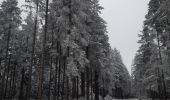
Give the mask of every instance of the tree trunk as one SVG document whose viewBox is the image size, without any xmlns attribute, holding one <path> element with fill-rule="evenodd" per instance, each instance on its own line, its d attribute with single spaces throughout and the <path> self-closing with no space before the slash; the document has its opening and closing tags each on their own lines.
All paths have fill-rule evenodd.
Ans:
<svg viewBox="0 0 170 100">
<path fill-rule="evenodd" d="M 87 65 L 86 70 L 86 99 L 89 100 L 89 88 L 90 84 L 89 79 L 89 67 Z"/>
<path fill-rule="evenodd" d="M 43 87 L 43 77 L 44 73 L 43 70 L 45 66 L 45 62 L 46 50 L 46 37 L 48 25 L 48 8 L 49 0 L 46 0 L 46 10 L 45 14 L 46 12 L 45 17 L 45 26 L 44 30 L 43 43 L 43 49 L 42 56 L 42 60 L 41 64 L 42 62 L 40 69 L 40 87 L 39 91 L 38 95 L 39 93 L 38 98 L 41 100 L 42 100 L 43 96 L 42 98 L 43 94 L 43 89 L 42 91 Z"/>
<path fill-rule="evenodd" d="M 90 75 L 89 70 L 89 66 L 87 64 L 86 69 L 86 99 L 89 100 L 89 92 L 90 88 L 89 90 L 90 86 L 90 84 L 89 80 L 90 82 L 89 73 Z M 86 58 L 89 59 L 89 47 L 87 45 L 86 50 Z"/>
<path fill-rule="evenodd" d="M 38 68 L 38 73 L 39 71 L 38 77 L 39 75 L 38 80 L 38 99 L 42 100 L 40 99 L 42 99 L 42 68 L 41 67 L 43 66 L 39 65 Z"/>
<path fill-rule="evenodd" d="M 60 74 L 61 76 L 61 57 L 59 57 L 59 64 L 58 77 L 58 86 L 57 90 L 58 88 L 57 95 L 57 100 L 59 100 L 60 87 L 60 82 L 61 78 Z"/>
<path fill-rule="evenodd" d="M 105 97 L 104 93 L 105 91 L 104 87 L 105 81 L 104 83 L 104 78 L 102 78 L 103 84 L 102 90 L 102 94 L 103 100 L 104 100 L 104 95 Z"/>
<path fill-rule="evenodd" d="M 69 17 L 69 21 L 70 27 L 69 25 L 70 29 L 68 32 L 69 36 L 71 34 L 72 22 L 72 16 L 71 12 L 72 8 L 71 6 L 72 0 L 69 0 L 69 6 L 68 6 L 70 10 Z"/>
<path fill-rule="evenodd" d="M 72 99 L 76 98 L 76 93 L 77 95 L 76 90 L 76 78 L 74 76 L 72 79 Z"/>
<path fill-rule="evenodd" d="M 24 75 L 25 71 L 23 66 L 21 73 L 22 76 L 20 84 L 20 88 L 19 92 L 20 90 L 19 96 L 19 100 L 23 100 L 24 98 L 24 94 L 23 96 L 24 90 L 23 92 L 24 85 L 24 81 L 25 73 Z"/>
<path fill-rule="evenodd" d="M 64 99 L 65 93 L 65 78 L 66 66 L 66 62 L 67 64 L 66 60 L 66 56 L 64 56 L 63 61 L 64 65 L 62 66 L 64 67 L 63 70 L 63 78 L 62 91 L 62 100 Z"/>
<path fill-rule="evenodd" d="M 50 76 L 49 80 L 50 78 L 49 83 L 49 95 L 48 99 L 50 100 L 51 94 L 51 84 L 52 78 L 51 80 L 52 76 L 52 69 L 53 61 L 53 57 L 51 55 L 50 68 Z M 54 24 L 51 30 L 52 30 L 52 37 L 51 44 L 52 42 L 51 46 L 51 50 L 53 50 L 54 40 L 54 29 L 53 31 L 54 28 Z"/>
<path fill-rule="evenodd" d="M 93 69 L 91 67 L 91 100 L 93 100 Z"/>
<path fill-rule="evenodd" d="M 8 96 L 11 100 L 11 95 L 12 83 L 14 76 L 14 70 L 15 66 L 12 65 L 11 68 L 12 66 L 11 70 L 10 75 L 9 87 L 9 91 Z"/>
<path fill-rule="evenodd" d="M 59 61 L 59 57 L 56 57 L 56 62 L 55 75 L 55 80 L 54 93 L 54 100 L 56 100 L 56 95 L 57 91 L 56 93 L 57 88 L 56 90 L 57 84 L 57 72 L 58 70 L 57 69 Z"/>
<path fill-rule="evenodd" d="M 83 72 L 81 72 L 81 96 L 84 97 L 85 97 L 85 73 Z"/>
<path fill-rule="evenodd" d="M 167 92 L 166 88 L 165 77 L 162 69 L 162 78 L 163 84 L 163 88 L 164 100 L 167 100 Z"/>
<path fill-rule="evenodd" d="M 49 84 L 49 92 L 48 99 L 50 100 L 51 94 L 51 84 L 52 78 L 51 80 L 52 75 L 51 71 L 52 71 L 53 57 L 51 57 L 50 62 L 50 71 Z"/>
<path fill-rule="evenodd" d="M 158 90 L 158 98 L 161 99 L 162 86 L 161 84 L 160 75 L 160 69 L 158 67 L 157 72 L 158 80 L 157 78 Z"/>
<path fill-rule="evenodd" d="M 1 71 L 1 64 L 2 58 L 0 56 L 0 73 Z"/>
<path fill-rule="evenodd" d="M 29 67 L 29 71 L 28 76 L 29 74 L 28 79 L 28 85 L 27 90 L 28 90 L 26 95 L 28 100 L 31 98 L 31 87 L 32 89 L 31 84 L 32 78 L 31 80 L 32 74 L 32 68 L 34 60 L 35 46 L 36 38 L 37 26 L 38 20 L 38 16 L 39 2 L 36 2 L 36 13 L 34 26 L 33 39 L 32 47 L 31 60 L 31 65 Z"/>
<path fill-rule="evenodd" d="M 70 92 L 69 83 L 69 78 L 67 76 L 67 98 L 66 96 L 67 99 L 65 100 L 70 100 L 69 97 Z"/>
<path fill-rule="evenodd" d="M 25 51 L 28 55 L 29 49 L 29 36 L 27 36 L 27 37 L 23 39 L 23 42 L 26 38 L 26 46 Z M 21 46 L 21 45 L 20 44 L 20 46 Z"/>
<path fill-rule="evenodd" d="M 98 73 L 99 72 L 95 71 L 95 80 L 94 78 L 95 85 L 94 86 L 95 90 L 94 88 L 95 92 L 95 100 L 99 100 L 99 86 L 98 79 L 99 75 L 98 77 Z"/>
<path fill-rule="evenodd" d="M 13 76 L 12 81 L 10 92 L 10 95 L 11 99 L 12 99 L 14 95 L 14 91 L 15 87 L 14 89 L 15 85 L 15 80 L 16 72 L 17 62 L 14 63 L 13 75 L 11 76 Z"/>
<path fill-rule="evenodd" d="M 7 73 L 6 83 L 4 84 L 6 84 L 5 87 L 5 93 L 4 91 L 5 95 L 4 93 L 4 98 L 6 98 L 8 89 L 8 80 L 10 72 L 10 68 L 11 64 L 10 66 L 11 62 L 11 54 L 10 54 L 8 63 L 7 70 L 8 68 Z"/>
<path fill-rule="evenodd" d="M 77 100 L 78 100 L 79 96 L 79 79 L 77 75 L 76 80 L 76 94 L 77 92 L 76 96 Z"/>
</svg>

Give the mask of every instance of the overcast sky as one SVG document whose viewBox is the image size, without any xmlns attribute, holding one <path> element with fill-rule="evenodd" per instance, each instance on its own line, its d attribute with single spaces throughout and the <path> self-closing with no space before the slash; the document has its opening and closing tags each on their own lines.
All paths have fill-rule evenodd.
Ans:
<svg viewBox="0 0 170 100">
<path fill-rule="evenodd" d="M 109 38 L 109 41 L 112 48 L 117 48 L 120 52 L 122 56 L 123 60 L 129 71 L 131 74 L 131 69 L 132 61 L 137 50 L 139 46 L 137 43 L 138 39 L 139 41 L 138 35 L 142 29 L 144 18 L 147 12 L 149 0 L 100 0 L 100 4 L 104 7 L 104 10 L 102 12 L 102 16 L 107 23 L 108 23 L 107 26 Z"/>
</svg>

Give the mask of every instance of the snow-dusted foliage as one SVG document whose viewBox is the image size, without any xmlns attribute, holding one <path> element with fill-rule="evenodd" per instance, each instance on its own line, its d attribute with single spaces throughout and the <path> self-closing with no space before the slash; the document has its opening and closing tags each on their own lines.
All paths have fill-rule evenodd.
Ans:
<svg viewBox="0 0 170 100">
<path fill-rule="evenodd" d="M 108 56 L 109 62 L 109 64 L 108 62 L 106 66 L 105 64 L 105 68 L 102 68 L 101 73 L 101 75 L 102 79 L 100 81 L 103 86 L 104 84 L 104 88 L 108 91 L 110 95 L 114 97 L 119 94 L 116 94 L 117 89 L 120 88 L 122 92 L 122 97 L 130 95 L 130 87 L 131 83 L 130 76 L 124 64 L 123 63 L 120 53 L 117 49 L 113 49 L 115 50 L 110 50 L 110 55 Z"/>
<path fill-rule="evenodd" d="M 169 88 L 169 83 L 167 79 L 169 76 L 170 67 L 169 60 L 169 38 L 170 40 L 169 33 L 169 6 L 170 2 L 167 0 L 150 0 L 148 14 L 146 15 L 146 19 L 144 22 L 143 30 L 141 34 L 139 35 L 141 39 L 140 38 L 139 42 L 141 45 L 135 57 L 133 67 L 133 77 L 134 85 L 136 89 L 136 92 L 139 97 L 147 97 L 145 96 L 153 97 L 161 99 L 162 98 L 166 99 L 168 97 L 169 91 L 168 86 Z"/>
<path fill-rule="evenodd" d="M 127 96 L 130 92 L 129 85 L 130 87 L 130 76 L 121 58 L 119 51 L 115 49 L 113 51 L 108 43 L 108 39 L 106 27 L 106 22 L 99 16 L 103 8 L 99 4 L 99 0 L 26 0 L 22 10 L 26 18 L 21 21 L 21 11 L 17 4 L 17 0 L 4 0 L 1 5 L 0 10 L 0 90 L 0 99 L 19 99 L 23 100 L 28 99 L 38 99 L 69 100 L 97 100 L 105 98 L 111 100 L 111 97 L 116 97 L 118 98 Z"/>
</svg>

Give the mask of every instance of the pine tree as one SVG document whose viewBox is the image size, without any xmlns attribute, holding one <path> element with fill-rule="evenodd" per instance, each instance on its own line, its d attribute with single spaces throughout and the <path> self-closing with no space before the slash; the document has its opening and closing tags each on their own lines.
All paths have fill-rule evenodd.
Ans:
<svg viewBox="0 0 170 100">
<path fill-rule="evenodd" d="M 36 13 L 35 18 L 34 22 L 35 20 L 34 25 L 34 29 L 32 37 L 33 36 L 32 48 L 31 53 L 31 63 L 29 69 L 29 71 L 28 76 L 29 74 L 28 81 L 28 85 L 27 98 L 30 99 L 31 97 L 30 98 L 31 94 L 31 84 L 32 80 L 31 82 L 32 78 L 31 80 L 32 74 L 32 68 L 34 60 L 34 58 L 35 54 L 34 56 L 35 50 L 35 44 L 36 40 L 37 26 L 38 16 L 39 2 L 40 1 L 36 0 L 35 4 L 36 6 Z"/>
<path fill-rule="evenodd" d="M 157 98 L 161 99 L 162 98 L 166 98 L 166 81 L 164 76 L 166 75 L 167 65 L 165 58 L 167 60 L 164 47 L 166 48 L 166 40 L 167 42 L 166 31 L 168 22 L 166 17 L 167 15 L 167 7 L 164 6 L 168 4 L 168 1 L 164 0 L 151 0 L 149 3 L 149 8 L 147 16 L 146 14 L 146 19 L 144 23 L 143 35 L 142 33 L 141 38 L 141 39 L 139 42 L 142 44 L 138 51 L 139 51 L 135 59 L 136 59 L 135 64 L 134 75 L 136 78 L 137 79 L 141 79 L 141 85 L 151 92 L 154 92 L 158 94 L 157 97 Z M 150 87 L 155 87 L 156 85 L 157 89 L 158 90 L 154 90 L 153 88 Z M 142 58 L 143 60 L 138 60 Z M 140 63 L 140 68 L 139 66 Z M 138 77 L 141 76 L 140 78 Z"/>
<path fill-rule="evenodd" d="M 9 51 L 12 49 L 8 49 L 12 47 L 11 44 L 11 37 L 15 36 L 16 33 L 15 33 L 18 28 L 20 23 L 21 23 L 21 19 L 20 15 L 21 11 L 20 10 L 17 6 L 18 2 L 15 0 L 6 0 L 8 1 L 3 1 L 1 6 L 2 10 L 1 15 L 2 22 L 1 25 L 3 25 L 2 31 L 3 29 L 4 33 L 3 31 L 4 35 L 4 38 L 2 39 L 4 39 L 2 43 L 5 43 L 6 44 L 5 49 L 6 50 L 5 53 L 5 57 L 3 69 L 4 69 L 2 76 L 1 83 L 1 98 L 3 99 L 5 95 L 7 92 L 7 87 L 8 81 L 9 75 L 8 77 L 9 73 L 10 69 L 9 69 L 11 61 L 10 59 L 12 54 L 10 53 L 13 51 Z M 13 31 L 12 33 L 12 30 L 15 30 L 15 32 Z M 7 79 L 4 78 L 7 77 Z M 3 50 L 2 53 L 4 52 Z M 5 85 L 6 83 L 6 87 Z M 5 90 L 4 88 L 5 86 Z"/>
</svg>

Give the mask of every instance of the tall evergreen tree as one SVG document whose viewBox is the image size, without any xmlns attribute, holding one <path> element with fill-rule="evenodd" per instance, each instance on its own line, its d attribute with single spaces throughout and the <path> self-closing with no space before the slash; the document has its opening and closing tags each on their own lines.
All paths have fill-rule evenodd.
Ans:
<svg viewBox="0 0 170 100">
<path fill-rule="evenodd" d="M 0 26 L 4 26 L 2 28 L 3 34 L 4 34 L 2 38 L 3 39 L 3 43 L 2 41 L 1 44 L 5 44 L 7 46 L 3 46 L 5 47 L 5 51 L 4 50 L 3 50 L 1 54 L 4 55 L 4 61 L 3 72 L 2 70 L 0 71 L 4 74 L 2 74 L 1 83 L 1 98 L 5 98 L 4 97 L 7 91 L 7 87 L 6 89 L 8 83 L 10 63 L 11 63 L 9 59 L 11 58 L 12 53 L 11 48 L 12 50 L 12 44 L 11 39 L 12 41 L 14 40 L 10 38 L 12 37 L 12 38 L 16 36 L 18 28 L 21 22 L 21 18 L 20 15 L 21 11 L 20 10 L 17 6 L 18 2 L 15 0 L 6 0 L 8 1 L 3 1 L 1 6 L 2 10 L 1 15 L 1 24 Z M 5 52 L 5 56 L 4 53 L 4 51 Z M 2 48 L 1 49 L 2 51 Z"/>
<path fill-rule="evenodd" d="M 154 92 L 154 96 L 152 95 L 154 98 L 155 96 L 160 99 L 162 98 L 166 99 L 167 98 L 166 93 L 166 81 L 165 76 L 167 77 L 167 62 L 166 50 L 167 46 L 166 45 L 167 38 L 165 34 L 167 33 L 166 30 L 168 25 L 168 21 L 166 17 L 168 12 L 168 7 L 166 7 L 164 6 L 168 4 L 168 1 L 164 0 L 151 0 L 149 3 L 149 10 L 147 15 L 146 16 L 146 20 L 144 23 L 144 27 L 142 35 L 139 36 L 141 36 L 141 40 L 139 41 L 141 44 L 141 48 L 139 48 L 138 53 L 136 57 L 134 71 L 135 79 L 136 79 L 140 80 L 140 84 L 144 87 L 143 92 L 146 93 L 145 91 L 146 89 L 151 92 L 149 94 L 152 92 Z M 141 90 L 140 89 L 138 93 L 141 94 Z M 144 60 L 138 60 L 142 58 Z M 146 94 L 143 94 L 143 96 L 146 96 Z M 140 68 L 139 66 L 140 63 Z M 157 96 L 156 94 L 157 92 Z"/>
</svg>

